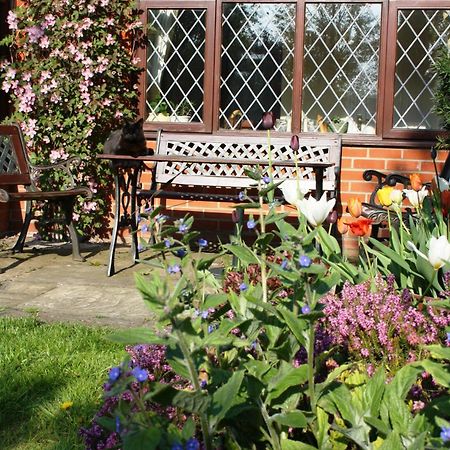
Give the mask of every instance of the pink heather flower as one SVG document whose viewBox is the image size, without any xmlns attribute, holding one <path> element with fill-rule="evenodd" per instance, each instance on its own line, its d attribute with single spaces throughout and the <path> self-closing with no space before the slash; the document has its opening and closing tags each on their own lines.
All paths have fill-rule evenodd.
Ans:
<svg viewBox="0 0 450 450">
<path fill-rule="evenodd" d="M 10 91 L 11 87 L 11 83 L 9 81 L 5 80 L 4 80 L 2 84 L 2 85 L 1 89 L 5 92 L 8 93 Z"/>
<path fill-rule="evenodd" d="M 416 413 L 420 411 L 425 407 L 425 403 L 422 401 L 414 401 L 413 403 L 412 410 L 415 414 Z"/>
<path fill-rule="evenodd" d="M 44 18 L 44 20 L 42 23 L 42 28 L 45 29 L 49 28 L 54 26 L 56 22 L 56 18 L 55 16 L 51 14 L 47 14 Z"/>
<path fill-rule="evenodd" d="M 83 206 L 83 210 L 86 212 L 95 211 L 97 208 L 97 203 L 95 202 L 85 202 Z"/>
<path fill-rule="evenodd" d="M 39 47 L 43 49 L 49 48 L 50 44 L 49 38 L 47 36 L 43 36 L 40 40 L 39 43 Z"/>
<path fill-rule="evenodd" d="M 11 10 L 8 12 L 7 19 L 6 18 L 9 28 L 9 29 L 13 31 L 18 29 L 18 18 L 16 14 L 12 11 Z"/>
<path fill-rule="evenodd" d="M 46 81 L 51 79 L 51 72 L 47 70 L 43 71 L 42 70 L 41 75 L 39 81 L 39 83 L 44 83 Z"/>
<path fill-rule="evenodd" d="M 102 102 L 103 106 L 110 106 L 112 103 L 113 102 L 109 99 L 104 99 Z"/>
<path fill-rule="evenodd" d="M 114 19 L 110 18 L 109 18 L 105 20 L 106 25 L 113 26 L 114 24 Z"/>
<path fill-rule="evenodd" d="M 87 68 L 83 69 L 81 73 L 83 77 L 87 80 L 93 77 L 94 75 L 94 74 L 88 66 Z"/>
<path fill-rule="evenodd" d="M 90 4 L 87 7 L 89 13 L 91 13 L 91 14 L 95 12 L 95 6 Z"/>
<path fill-rule="evenodd" d="M 106 40 L 105 44 L 108 46 L 112 45 L 116 42 L 115 41 L 112 35 L 110 34 L 108 34 L 106 38 Z"/>
<path fill-rule="evenodd" d="M 29 35 L 29 39 L 30 43 L 38 43 L 41 37 L 43 37 L 44 33 L 43 29 L 39 26 L 38 25 L 34 25 L 25 29 L 27 31 Z"/>
<path fill-rule="evenodd" d="M 15 69 L 11 68 L 8 68 L 5 75 L 5 79 L 14 79 L 17 73 Z"/>
<path fill-rule="evenodd" d="M 22 76 L 23 81 L 27 81 L 27 82 L 31 81 L 32 75 L 30 72 L 24 72 Z"/>
<path fill-rule="evenodd" d="M 123 113 L 120 111 L 116 111 L 115 115 L 114 116 L 115 118 L 119 118 L 123 117 Z"/>
<path fill-rule="evenodd" d="M 436 312 L 431 304 L 427 306 L 431 313 L 422 312 L 414 307 L 409 297 L 404 292 L 401 296 L 395 291 L 392 278 L 384 280 L 379 276 L 375 281 L 375 292 L 371 288 L 370 282 L 354 286 L 347 282 L 339 294 L 329 294 L 323 298 L 325 318 L 323 320 L 325 327 L 329 330 L 334 343 L 345 347 L 358 359 L 370 357 L 371 361 L 384 361 L 396 367 L 408 361 L 413 361 L 419 353 L 421 346 L 439 342 L 441 332 L 450 322 L 450 314 L 445 311 Z"/>
<path fill-rule="evenodd" d="M 72 217 L 73 221 L 77 222 L 79 219 L 80 218 L 80 214 L 77 213 L 73 213 Z"/>
<path fill-rule="evenodd" d="M 375 368 L 373 364 L 368 364 L 366 369 L 367 371 L 368 376 L 371 377 L 372 377 L 375 372 Z"/>
</svg>

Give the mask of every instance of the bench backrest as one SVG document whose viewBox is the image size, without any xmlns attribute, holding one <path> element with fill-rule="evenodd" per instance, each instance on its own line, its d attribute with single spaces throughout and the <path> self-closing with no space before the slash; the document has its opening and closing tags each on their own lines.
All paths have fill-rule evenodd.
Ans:
<svg viewBox="0 0 450 450">
<path fill-rule="evenodd" d="M 26 150 L 22 134 L 18 125 L 0 125 L 0 185 L 28 185 L 32 184 L 30 175 Z"/>
<path fill-rule="evenodd" d="M 154 174 L 156 183 L 169 183 L 184 185 L 218 187 L 222 186 L 243 188 L 251 186 L 255 182 L 244 174 L 245 166 L 237 164 L 225 165 L 207 161 L 207 159 L 236 159 L 265 160 L 269 159 L 267 135 L 251 136 L 239 136 L 228 134 L 217 135 L 203 134 L 181 134 L 160 132 L 158 139 L 156 153 L 161 154 L 170 154 L 201 157 L 205 157 L 205 163 L 183 165 L 179 163 L 169 162 L 158 163 Z M 335 191 L 339 172 L 341 156 L 341 140 L 339 136 L 331 135 L 326 135 L 315 137 L 300 137 L 300 149 L 294 152 L 290 146 L 290 137 L 271 137 L 272 161 L 280 161 L 317 162 L 332 162 L 334 166 L 326 169 L 323 185 L 325 191 Z M 311 168 L 298 169 L 287 167 L 275 167 L 273 178 L 278 179 L 294 178 L 298 176 L 304 186 L 313 191 L 315 187 L 314 173 Z"/>
</svg>

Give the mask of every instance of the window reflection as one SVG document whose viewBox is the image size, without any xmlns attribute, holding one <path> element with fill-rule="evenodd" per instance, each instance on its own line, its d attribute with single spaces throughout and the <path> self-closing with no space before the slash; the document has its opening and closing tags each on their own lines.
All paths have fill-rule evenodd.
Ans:
<svg viewBox="0 0 450 450">
<path fill-rule="evenodd" d="M 148 14 L 149 29 L 148 34 L 149 43 L 147 55 L 147 74 L 146 93 L 147 121 L 172 122 L 202 122 L 203 108 L 203 80 L 204 76 L 205 26 L 206 11 L 202 9 L 170 9 L 165 10 L 149 9 Z"/>
<path fill-rule="evenodd" d="M 399 10 L 398 15 L 397 48 L 394 106 L 394 128 L 424 129 L 440 129 L 440 119 L 433 112 L 433 94 L 436 76 L 433 70 L 434 61 L 440 49 L 445 48 L 450 37 L 450 29 L 449 10 Z"/>
<path fill-rule="evenodd" d="M 302 110 L 302 131 L 312 132 L 316 131 L 327 132 L 376 134 L 376 112 L 381 16 L 381 4 L 332 4 L 318 3 L 306 5 Z"/>
<path fill-rule="evenodd" d="M 292 109 L 293 64 L 295 28 L 295 4 L 240 4 L 223 4 L 222 27 L 220 101 L 220 124 L 221 128 L 240 129 L 257 129 L 261 127 L 261 117 L 263 111 L 273 111 L 278 119 L 276 129 L 290 132 Z"/>
</svg>

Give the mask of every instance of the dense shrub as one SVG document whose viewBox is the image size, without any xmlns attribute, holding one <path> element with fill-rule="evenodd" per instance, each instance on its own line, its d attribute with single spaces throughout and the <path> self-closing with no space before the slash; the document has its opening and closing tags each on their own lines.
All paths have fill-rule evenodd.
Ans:
<svg viewBox="0 0 450 450">
<path fill-rule="evenodd" d="M 138 78 L 140 71 L 135 53 L 136 47 L 142 43 L 143 32 L 138 10 L 133 7 L 129 0 L 56 0 L 25 0 L 22 5 L 8 15 L 7 19 L 11 34 L 2 42 L 10 47 L 11 59 L 2 62 L 0 74 L 1 88 L 11 96 L 14 111 L 7 121 L 19 122 L 25 135 L 27 146 L 35 163 L 47 163 L 78 155 L 82 160 L 77 177 L 80 184 L 89 185 L 96 195 L 91 202 L 77 204 L 75 208 L 75 218 L 81 231 L 87 234 L 98 232 L 104 225 L 109 208 L 108 197 L 111 181 L 108 165 L 99 163 L 95 156 L 102 150 L 102 145 L 111 130 L 117 128 L 123 121 L 136 115 L 138 103 Z M 63 180 L 41 179 L 43 185 L 63 183 Z"/>
</svg>

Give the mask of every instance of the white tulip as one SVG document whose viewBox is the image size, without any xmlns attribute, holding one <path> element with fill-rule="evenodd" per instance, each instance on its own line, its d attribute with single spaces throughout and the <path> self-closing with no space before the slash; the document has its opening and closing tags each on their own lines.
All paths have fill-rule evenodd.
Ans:
<svg viewBox="0 0 450 450">
<path fill-rule="evenodd" d="M 447 191 L 450 189 L 450 187 L 449 182 L 445 179 L 441 177 L 435 177 L 435 180 L 440 192 Z"/>
<path fill-rule="evenodd" d="M 432 236 L 429 242 L 428 247 L 428 256 L 418 250 L 414 243 L 410 241 L 407 242 L 407 247 L 415 252 L 423 258 L 429 261 L 433 268 L 437 270 L 444 266 L 446 263 L 450 263 L 450 244 L 446 236 L 441 236 L 438 238 Z"/>
<path fill-rule="evenodd" d="M 391 200 L 394 204 L 399 205 L 402 203 L 403 197 L 403 193 L 401 190 L 397 189 L 393 189 L 391 193 L 390 198 Z"/>
<path fill-rule="evenodd" d="M 286 202 L 294 206 L 298 207 L 298 201 L 302 200 L 307 193 L 309 193 L 309 189 L 308 189 L 301 185 L 299 180 L 295 179 L 286 179 L 280 186 L 283 195 Z"/>
<path fill-rule="evenodd" d="M 420 208 L 424 200 L 428 195 L 428 191 L 426 186 L 423 186 L 421 190 L 420 191 L 416 191 L 412 189 L 404 189 L 403 191 L 408 199 L 411 205 L 415 208 Z"/>
<path fill-rule="evenodd" d="M 336 199 L 327 200 L 325 192 L 321 198 L 318 202 L 311 194 L 307 199 L 303 199 L 298 201 L 298 208 L 300 211 L 306 218 L 309 224 L 316 227 L 322 224 L 327 218 L 329 214 L 335 206 Z"/>
</svg>

